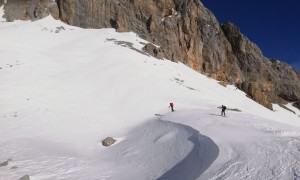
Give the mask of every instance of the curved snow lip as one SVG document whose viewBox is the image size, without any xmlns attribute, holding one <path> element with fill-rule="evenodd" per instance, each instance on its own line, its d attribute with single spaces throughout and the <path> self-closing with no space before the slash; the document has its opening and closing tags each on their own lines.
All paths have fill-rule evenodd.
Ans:
<svg viewBox="0 0 300 180">
<path fill-rule="evenodd" d="M 140 179 L 162 179 L 183 180 L 181 179 L 191 180 L 199 178 L 204 171 L 215 161 L 219 153 L 219 148 L 209 137 L 199 134 L 199 132 L 191 127 L 186 125 L 169 121 L 163 120 L 159 118 L 154 118 L 130 130 L 123 141 L 101 152 L 97 161 L 106 162 L 104 161 L 110 162 L 105 169 L 111 169 L 108 173 L 111 179 L 132 179 L 137 176 Z M 132 167 L 135 167 L 133 171 Z"/>
<path fill-rule="evenodd" d="M 177 123 L 174 123 L 183 127 L 188 131 L 193 133 L 193 134 L 188 140 L 192 142 L 194 146 L 190 153 L 181 161 L 177 164 L 171 169 L 158 178 L 158 180 L 172 179 L 173 180 L 180 180 L 184 179 L 189 180 L 193 180 L 197 179 L 204 173 L 217 158 L 219 154 L 219 149 L 212 139 L 204 135 L 202 135 L 196 130 L 189 126 Z M 175 122 L 171 122 L 169 123 L 173 123 Z"/>
</svg>

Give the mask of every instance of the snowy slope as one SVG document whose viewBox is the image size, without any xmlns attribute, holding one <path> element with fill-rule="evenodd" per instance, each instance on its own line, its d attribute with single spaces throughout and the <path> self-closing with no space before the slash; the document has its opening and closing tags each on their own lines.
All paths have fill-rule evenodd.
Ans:
<svg viewBox="0 0 300 180">
<path fill-rule="evenodd" d="M 32 22 L 17 21 L 9 24 L 0 19 L 0 164 L 7 161 L 8 165 L 0 166 L 0 179 L 17 179 L 27 174 L 32 179 L 193 179 L 283 179 L 300 178 L 300 127 L 300 111 L 288 105 L 296 114 L 274 104 L 274 112 L 269 110 L 254 102 L 233 86 L 223 87 L 216 81 L 198 73 L 179 63 L 174 63 L 167 60 L 158 60 L 139 51 L 145 42 L 133 33 L 116 33 L 113 29 L 91 30 L 69 26 L 48 16 L 43 20 Z M 107 136 L 117 137 L 117 144 L 105 149 L 100 142 Z M 229 108 L 239 108 L 242 112 L 227 111 L 227 117 L 220 117 L 220 104 L 224 104 Z M 169 102 L 175 102 L 175 110 L 172 114 L 168 108 Z"/>
</svg>

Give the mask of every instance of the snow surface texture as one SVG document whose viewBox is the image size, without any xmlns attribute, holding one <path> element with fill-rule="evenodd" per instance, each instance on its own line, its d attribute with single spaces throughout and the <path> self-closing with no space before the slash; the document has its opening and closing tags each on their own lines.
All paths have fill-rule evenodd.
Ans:
<svg viewBox="0 0 300 180">
<path fill-rule="evenodd" d="M 4 6 L 1 6 L 0 9 L 0 22 L 5 22 L 5 19 L 3 18 L 4 14 Z"/>
<path fill-rule="evenodd" d="M 296 114 L 274 104 L 275 111 L 271 111 L 254 102 L 233 86 L 223 87 L 216 81 L 194 71 L 182 64 L 164 60 L 157 60 L 141 52 L 141 48 L 146 42 L 132 33 L 116 33 L 113 29 L 91 30 L 72 27 L 48 17 L 42 20 L 33 22 L 0 22 L 0 180 L 17 179 L 28 174 L 32 180 L 47 179 L 107 179 L 111 180 L 152 179 L 188 180 L 192 179 L 300 179 L 300 112 L 288 104 L 287 107 L 293 110 Z M 100 141 L 109 136 L 116 138 L 118 142 L 110 147 L 103 147 Z M 219 107 L 223 104 L 232 109 L 237 108 L 242 112 L 226 111 L 227 117 L 221 117 Z M 176 111 L 171 113 L 168 107 L 170 102 L 174 102 Z"/>
</svg>

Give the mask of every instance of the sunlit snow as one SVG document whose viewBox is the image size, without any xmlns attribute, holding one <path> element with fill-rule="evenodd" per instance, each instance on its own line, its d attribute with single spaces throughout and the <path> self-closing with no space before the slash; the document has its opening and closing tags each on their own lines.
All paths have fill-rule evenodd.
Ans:
<svg viewBox="0 0 300 180">
<path fill-rule="evenodd" d="M 287 179 L 300 178 L 300 112 L 291 105 L 287 105 L 294 113 L 274 104 L 274 111 L 265 108 L 250 99 L 233 85 L 224 87 L 216 81 L 194 71 L 182 64 L 164 60 L 158 60 L 140 51 L 146 42 L 133 33 L 118 33 L 111 29 L 92 30 L 69 26 L 48 16 L 45 20 L 33 21 L 0 22 L 0 165 L 0 179 L 17 179 L 27 174 L 32 179 L 108 179 L 112 180 L 151 179 L 254 179 Z M 116 138 L 118 142 L 110 147 L 103 147 L 100 141 L 109 136 Z M 226 110 L 227 117 L 221 117 L 219 108 L 222 104 L 231 109 L 238 109 L 242 112 Z M 169 102 L 175 103 L 175 112 L 170 112 Z"/>
</svg>

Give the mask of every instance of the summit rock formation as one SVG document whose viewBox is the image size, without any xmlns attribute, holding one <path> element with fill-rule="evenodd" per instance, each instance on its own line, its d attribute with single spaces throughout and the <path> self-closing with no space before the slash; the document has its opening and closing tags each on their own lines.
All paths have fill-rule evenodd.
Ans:
<svg viewBox="0 0 300 180">
<path fill-rule="evenodd" d="M 284 104 L 288 102 L 294 102 L 299 101 L 300 91 L 300 74 L 293 68 L 289 65 L 276 59 L 267 59 L 258 47 L 240 32 L 240 30 L 234 24 L 230 23 L 225 23 L 222 27 L 224 33 L 231 45 L 233 52 L 235 56 L 238 60 L 238 65 L 244 77 L 243 82 L 237 83 L 238 87 L 244 91 L 255 100 L 265 106 L 270 108 L 270 103 L 275 103 Z"/>
<path fill-rule="evenodd" d="M 266 107 L 272 109 L 271 103 L 275 103 L 300 102 L 300 76 L 298 72 L 289 65 L 278 60 L 274 59 L 267 59 L 258 47 L 240 32 L 239 28 L 229 22 L 221 25 L 211 11 L 204 7 L 200 1 L 196 0 L 93 0 L 86 1 L 76 0 L 25 0 L 21 1 L 17 0 L 0 0 L 0 6 L 4 5 L 5 14 L 4 16 L 8 21 L 12 21 L 16 19 L 27 20 L 34 20 L 42 18 L 50 14 L 55 18 L 63 21 L 71 25 L 78 26 L 84 28 L 114 28 L 120 32 L 126 32 L 131 31 L 136 33 L 142 38 L 152 43 L 145 45 L 144 49 L 147 53 L 160 59 L 164 58 L 176 62 L 180 61 L 196 71 L 207 75 L 217 80 L 236 85 L 240 89 L 247 93 L 249 97 Z"/>
</svg>

